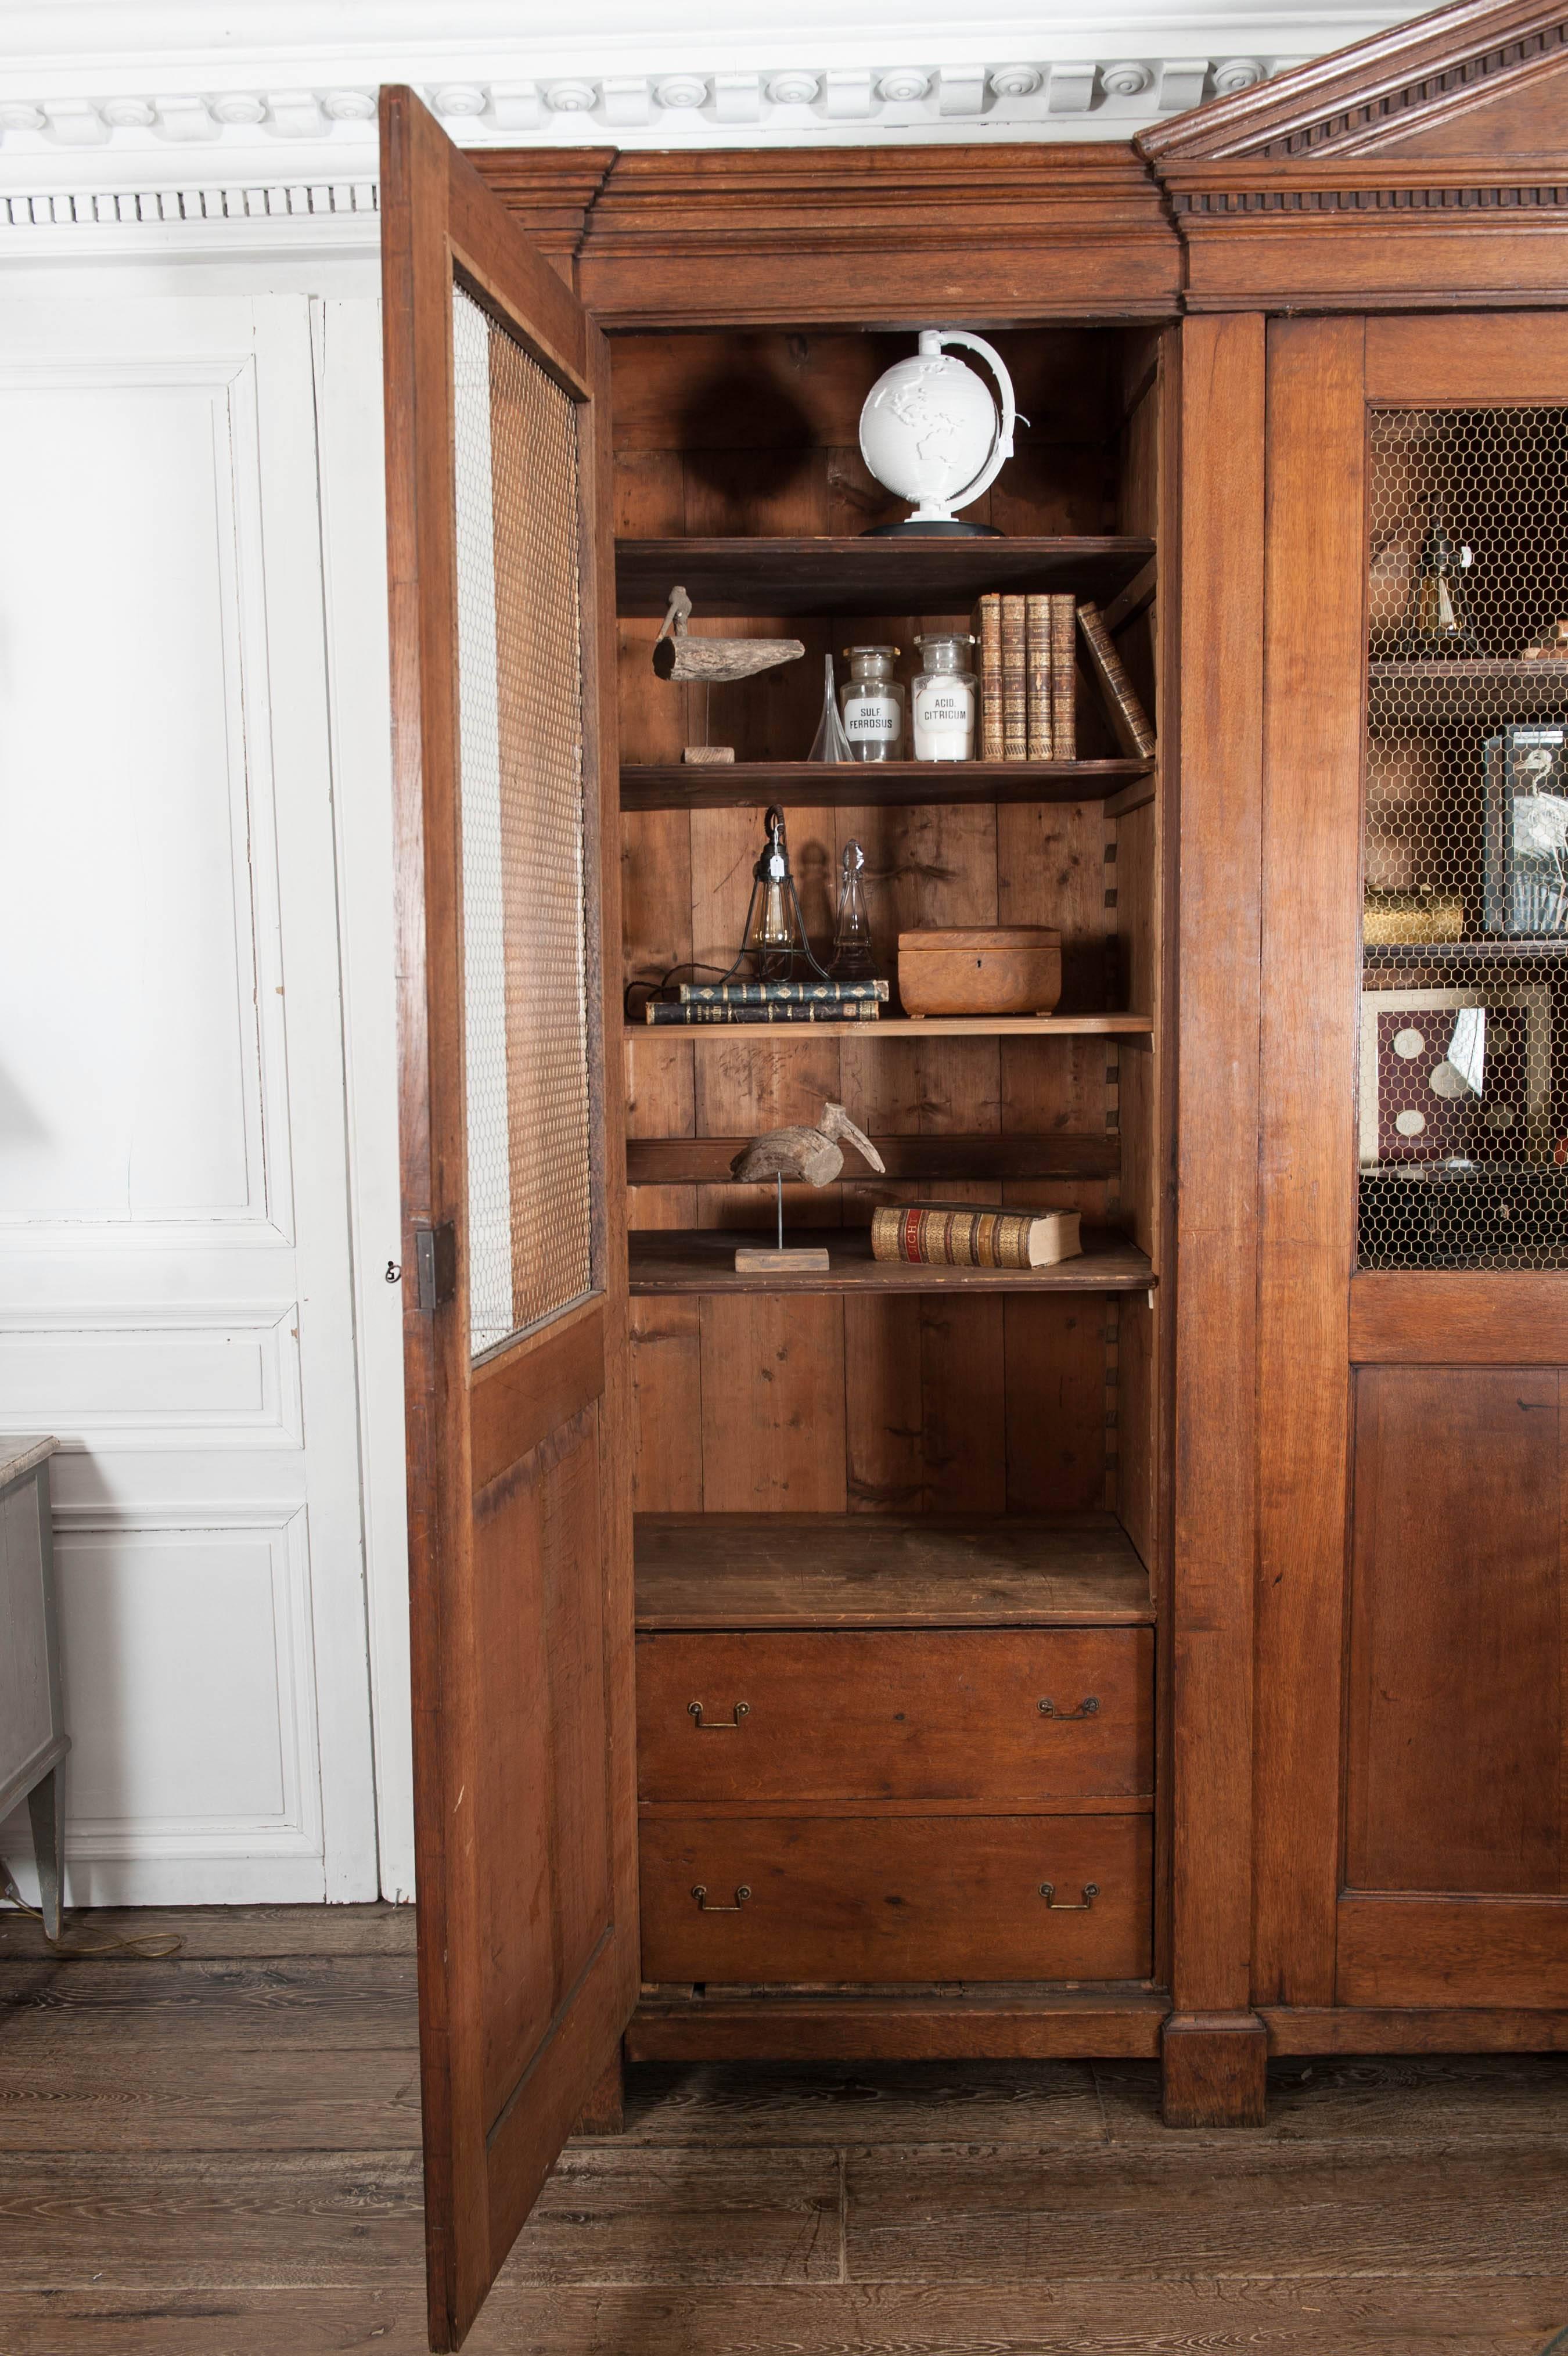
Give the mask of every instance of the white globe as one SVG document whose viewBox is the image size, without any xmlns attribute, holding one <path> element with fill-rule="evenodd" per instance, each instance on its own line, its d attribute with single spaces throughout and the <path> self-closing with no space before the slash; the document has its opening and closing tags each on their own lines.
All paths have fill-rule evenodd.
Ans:
<svg viewBox="0 0 1568 2356">
<path fill-rule="evenodd" d="M 954 355 L 917 355 L 896 364 L 881 377 L 865 400 L 860 421 L 860 448 L 869 470 L 886 487 L 927 508 L 945 506 L 982 471 L 993 446 L 999 424 L 996 404 L 984 380 Z"/>
</svg>

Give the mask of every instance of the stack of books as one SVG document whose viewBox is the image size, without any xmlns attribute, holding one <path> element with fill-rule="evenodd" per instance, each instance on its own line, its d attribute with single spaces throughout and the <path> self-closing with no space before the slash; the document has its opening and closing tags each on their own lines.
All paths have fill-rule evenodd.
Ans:
<svg viewBox="0 0 1568 2356">
<path fill-rule="evenodd" d="M 1119 741 L 1130 757 L 1148 756 L 1155 749 L 1154 733 L 1095 605 L 1068 594 L 993 594 L 981 597 L 972 625 L 980 648 L 981 694 L 978 757 L 987 761 L 1072 761 L 1078 757 L 1076 726 L 1077 638 L 1080 637 Z"/>
<path fill-rule="evenodd" d="M 873 1214 L 871 1234 L 873 1255 L 877 1261 L 1017 1269 L 1047 1268 L 1081 1254 L 1080 1215 L 1076 1212 L 1028 1212 L 923 1203 L 878 1208 Z"/>
<path fill-rule="evenodd" d="M 644 1019 L 650 1025 L 744 1024 L 876 1021 L 890 992 L 887 980 L 812 981 L 729 980 L 717 983 L 681 985 L 676 999 L 649 1001 Z"/>
</svg>

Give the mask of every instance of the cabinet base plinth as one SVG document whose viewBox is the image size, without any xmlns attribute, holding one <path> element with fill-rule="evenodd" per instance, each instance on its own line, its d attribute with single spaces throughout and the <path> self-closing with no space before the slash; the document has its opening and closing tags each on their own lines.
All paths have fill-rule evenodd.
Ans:
<svg viewBox="0 0 1568 2356">
<path fill-rule="evenodd" d="M 1264 2124 L 1267 2043 L 1265 2027 L 1255 2014 L 1172 2014 L 1165 2023 L 1162 2037 L 1162 2115 L 1166 2127 L 1210 2129 L 1262 2127 Z"/>
</svg>

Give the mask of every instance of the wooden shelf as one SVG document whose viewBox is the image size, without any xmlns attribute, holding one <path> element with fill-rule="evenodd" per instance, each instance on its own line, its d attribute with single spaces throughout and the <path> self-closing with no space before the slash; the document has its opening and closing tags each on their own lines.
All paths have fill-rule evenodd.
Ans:
<svg viewBox="0 0 1568 2356">
<path fill-rule="evenodd" d="M 1414 966 L 1503 960 L 1513 962 L 1534 960 L 1562 961 L 1568 957 L 1568 937 L 1551 939 L 1517 938 L 1500 935 L 1462 941 L 1365 945 L 1362 961 L 1369 969 L 1397 969 Z"/>
<path fill-rule="evenodd" d="M 767 1246 L 770 1230 L 634 1230 L 629 1237 L 630 1288 L 633 1295 L 752 1293 L 946 1292 L 1143 1291 L 1155 1284 L 1147 1256 L 1114 1231 L 1083 1229 L 1084 1253 L 1047 1269 L 1016 1270 L 878 1262 L 872 1256 L 869 1227 L 786 1228 L 786 1247 L 826 1246 L 832 1261 L 828 1271 L 789 1276 L 737 1273 L 733 1263 L 737 1246 Z"/>
<path fill-rule="evenodd" d="M 818 808 L 903 807 L 934 803 L 1083 802 L 1120 797 L 1153 774 L 1154 760 L 1109 759 L 1069 762 L 736 763 L 712 766 L 680 764 L 622 766 L 620 797 L 623 811 L 766 806 L 771 802 Z"/>
<path fill-rule="evenodd" d="M 1486 713 L 1504 711 L 1532 716 L 1568 712 L 1568 660 L 1529 660 L 1497 659 L 1371 661 L 1368 674 L 1375 697 L 1374 726 L 1380 726 L 1406 714 L 1390 711 L 1394 691 L 1407 691 L 1416 706 L 1414 716 L 1436 720 L 1445 715 L 1433 707 L 1441 700 L 1451 705 L 1451 716 L 1471 723 Z"/>
<path fill-rule="evenodd" d="M 1041 1518 L 745 1514 L 638 1515 L 635 1524 L 637 1626 L 645 1631 L 886 1627 L 910 1628 L 1148 1623 L 1154 1620 L 1147 1573 L 1120 1525 L 1110 1512 Z"/>
<path fill-rule="evenodd" d="M 1101 1131 L 873 1138 L 890 1180 L 920 1183 L 941 1181 L 994 1182 L 1104 1178 L 1116 1174 L 1121 1165 L 1121 1141 L 1117 1132 Z M 627 1144 L 628 1179 L 632 1185 L 733 1184 L 732 1162 L 750 1141 L 747 1138 L 631 1138 Z M 854 1156 L 854 1168 L 846 1157 L 845 1181 L 878 1182 Z"/>
<path fill-rule="evenodd" d="M 936 1037 L 999 1037 L 1108 1036 L 1147 1042 L 1153 1033 L 1153 1017 L 1145 1013 L 1100 1013 L 1060 1016 L 882 1018 L 875 1022 L 757 1024 L 714 1023 L 661 1026 L 635 1022 L 625 1026 L 628 1039 L 693 1039 L 707 1044 L 722 1041 L 797 1045 L 813 1039 L 918 1039 Z"/>
<path fill-rule="evenodd" d="M 617 541 L 617 608 L 623 616 L 663 616 L 673 584 L 684 585 L 694 602 L 699 630 L 703 616 L 833 616 L 957 612 L 988 591 L 1067 591 L 1105 604 L 1133 580 L 1156 552 L 1153 540 L 1123 536 L 946 539 L 825 537 L 821 538 L 624 540 Z"/>
</svg>

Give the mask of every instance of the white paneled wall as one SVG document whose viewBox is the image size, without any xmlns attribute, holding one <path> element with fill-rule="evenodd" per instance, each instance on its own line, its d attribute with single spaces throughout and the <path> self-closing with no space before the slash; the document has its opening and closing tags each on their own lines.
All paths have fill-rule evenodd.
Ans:
<svg viewBox="0 0 1568 2356">
<path fill-rule="evenodd" d="M 100 290 L 5 302 L 0 347 L 0 797 L 6 859 L 0 983 L 0 1423 L 56 1432 L 57 1565 L 68 1726 L 68 1892 L 73 1903 L 239 1901 L 373 1896 L 379 1884 L 371 1677 L 402 1693 L 396 1294 L 381 1273 L 397 1242 L 376 304 L 287 294 L 108 294 Z M 406 1699 L 390 1701 L 389 1886 L 406 1891 Z M 394 1592 L 372 1665 L 365 1591 L 368 1517 Z M 367 1516 L 369 1467 L 391 1491 Z M 14 1820 L 0 1848 L 23 1857 L 27 1834 Z M 345 1056 L 345 988 L 360 1023 Z M 360 1376 L 377 1359 L 373 1414 Z"/>
</svg>

